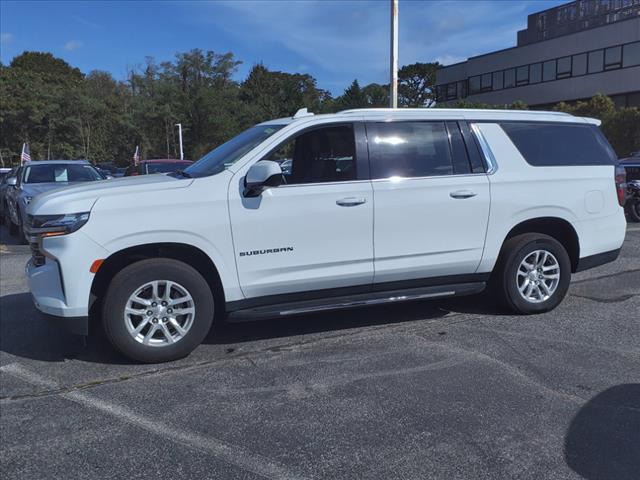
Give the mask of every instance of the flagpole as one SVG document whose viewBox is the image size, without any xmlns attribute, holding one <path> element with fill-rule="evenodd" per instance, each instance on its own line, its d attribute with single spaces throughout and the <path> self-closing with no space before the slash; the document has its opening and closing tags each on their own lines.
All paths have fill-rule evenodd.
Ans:
<svg viewBox="0 0 640 480">
<path fill-rule="evenodd" d="M 177 126 L 179 131 L 179 138 L 180 156 L 180 160 L 184 160 L 183 147 L 182 131 L 182 127 L 181 123 L 179 123 L 174 126 Z"/>
<path fill-rule="evenodd" d="M 397 97 L 398 91 L 397 87 L 398 79 L 398 4 L 399 0 L 391 0 L 391 27 L 390 50 L 390 108 L 397 108 Z"/>
</svg>

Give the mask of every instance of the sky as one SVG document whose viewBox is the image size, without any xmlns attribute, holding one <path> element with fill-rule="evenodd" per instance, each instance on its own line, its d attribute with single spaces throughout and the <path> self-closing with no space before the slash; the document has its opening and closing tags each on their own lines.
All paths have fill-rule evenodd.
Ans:
<svg viewBox="0 0 640 480">
<path fill-rule="evenodd" d="M 245 78 L 252 65 L 262 62 L 268 69 L 310 74 L 317 79 L 319 87 L 339 95 L 356 77 L 362 86 L 371 82 L 388 83 L 389 67 L 389 0 L 305 0 L 283 1 L 269 0 L 203 1 L 23 1 L 1 0 L 0 5 L 0 59 L 4 65 L 25 50 L 50 52 L 87 73 L 92 70 L 107 70 L 117 79 L 123 79 L 129 69 L 143 65 L 145 57 L 152 56 L 159 62 L 172 59 L 176 53 L 198 48 L 222 53 L 230 51 L 243 62 L 234 76 L 238 80 Z M 428 1 L 400 0 L 399 15 L 399 65 L 421 62 L 438 61 L 446 65 L 477 55 L 514 46 L 518 30 L 525 28 L 527 15 L 566 2 L 559 0 Z"/>
</svg>

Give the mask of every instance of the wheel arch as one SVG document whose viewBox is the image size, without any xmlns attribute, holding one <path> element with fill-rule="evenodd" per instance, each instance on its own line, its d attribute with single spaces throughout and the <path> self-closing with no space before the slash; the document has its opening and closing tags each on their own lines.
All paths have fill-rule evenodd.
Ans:
<svg viewBox="0 0 640 480">
<path fill-rule="evenodd" d="M 572 272 L 576 271 L 580 257 L 580 246 L 578 234 L 572 224 L 568 221 L 559 217 L 538 217 L 525 220 L 514 226 L 507 234 L 503 241 L 500 252 L 501 256 L 505 244 L 509 239 L 521 234 L 528 233 L 539 233 L 547 235 L 557 240 L 567 250 L 571 263 Z"/>
<path fill-rule="evenodd" d="M 155 258 L 168 258 L 184 262 L 198 271 L 208 283 L 214 296 L 214 300 L 224 311 L 225 297 L 221 277 L 216 266 L 211 258 L 203 251 L 195 246 L 181 243 L 152 243 L 125 248 L 112 254 L 103 261 L 94 277 L 91 287 L 90 311 L 92 311 L 104 296 L 111 280 L 117 273 L 125 267 L 140 260 Z"/>
</svg>

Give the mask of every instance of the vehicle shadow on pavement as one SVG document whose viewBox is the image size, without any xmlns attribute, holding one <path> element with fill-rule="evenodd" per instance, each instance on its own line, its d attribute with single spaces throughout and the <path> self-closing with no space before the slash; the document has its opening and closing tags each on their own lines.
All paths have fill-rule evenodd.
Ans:
<svg viewBox="0 0 640 480">
<path fill-rule="evenodd" d="M 56 318 L 49 318 L 37 311 L 28 293 L 0 296 L 0 350 L 13 356 L 48 362 L 62 362 L 68 359 L 76 359 L 93 363 L 116 364 L 136 364 L 116 352 L 107 341 L 98 319 L 92 319 L 89 337 L 72 335 L 56 325 Z M 440 318 L 451 312 L 442 302 L 427 301 L 407 302 L 409 303 L 294 316 L 284 319 L 269 319 L 243 323 L 218 322 L 202 343 L 212 345 L 230 345 L 262 340 L 297 337 L 315 334 L 342 335 L 344 330 L 391 325 Z M 447 306 L 454 307 L 450 300 Z"/>
<path fill-rule="evenodd" d="M 573 419 L 565 436 L 564 453 L 567 464 L 577 473 L 587 480 L 603 479 L 636 480 L 640 472 L 640 384 L 621 384 L 603 391 L 583 405 Z"/>
<path fill-rule="evenodd" d="M 443 304 L 439 302 L 416 301 L 403 304 L 356 308 L 293 316 L 282 319 L 277 318 L 234 323 L 230 322 L 220 322 L 214 326 L 203 343 L 214 344 L 229 344 L 284 337 L 295 337 L 325 332 L 334 332 L 338 334 L 344 330 L 366 327 L 387 326 L 399 323 L 433 319 L 442 317 L 450 313 L 449 309 L 443 308 Z"/>
</svg>

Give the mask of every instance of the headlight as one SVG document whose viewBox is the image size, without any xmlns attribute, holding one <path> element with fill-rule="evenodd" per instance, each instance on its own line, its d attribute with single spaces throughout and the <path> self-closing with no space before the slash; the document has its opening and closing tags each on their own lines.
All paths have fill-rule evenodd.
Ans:
<svg viewBox="0 0 640 480">
<path fill-rule="evenodd" d="M 39 235 L 43 237 L 65 235 L 76 231 L 82 227 L 89 219 L 89 211 L 84 213 L 53 215 L 43 215 L 29 216 L 29 233 Z"/>
</svg>

